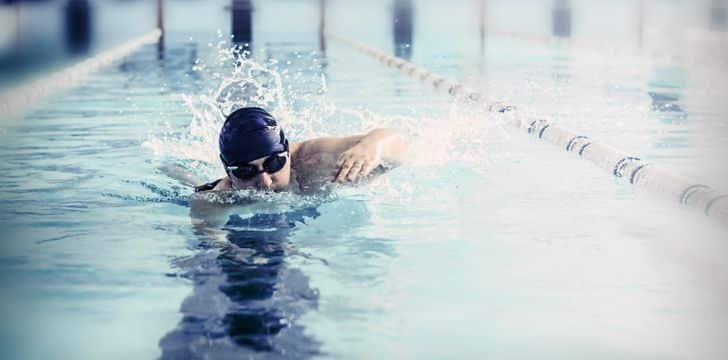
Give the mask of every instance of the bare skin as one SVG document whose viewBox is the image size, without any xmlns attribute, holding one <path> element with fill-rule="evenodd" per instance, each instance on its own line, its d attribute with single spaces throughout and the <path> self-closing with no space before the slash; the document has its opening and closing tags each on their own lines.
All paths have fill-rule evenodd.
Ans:
<svg viewBox="0 0 728 360">
<path fill-rule="evenodd" d="M 290 191 L 304 193 L 313 193 L 324 189 L 331 183 L 350 184 L 357 183 L 378 172 L 372 172 L 383 164 L 394 166 L 403 163 L 407 146 L 401 135 L 390 129 L 376 129 L 366 134 L 343 137 L 323 137 L 290 144 L 289 159 L 283 169 L 273 174 L 262 172 L 252 179 L 248 180 L 239 179 L 232 175 L 223 178 L 212 191 L 247 189 L 254 189 L 264 191 Z M 249 162 L 262 170 L 262 165 L 268 156 Z"/>
<path fill-rule="evenodd" d="M 404 162 L 407 150 L 407 144 L 399 133 L 390 129 L 375 129 L 366 134 L 343 137 L 323 137 L 290 144 L 288 158 L 283 169 L 271 174 L 261 172 L 254 178 L 246 181 L 233 175 L 224 177 L 210 192 L 218 192 L 223 194 L 231 190 L 249 189 L 274 192 L 289 191 L 305 194 L 324 192 L 335 184 L 344 184 L 357 185 L 384 172 L 385 168 L 381 166 L 394 167 Z M 190 199 L 191 215 L 196 228 L 206 229 L 206 233 L 215 239 L 219 236 L 217 229 L 224 223 L 233 207 L 211 202 L 203 196 L 204 192 L 195 194 Z M 250 161 L 261 170 L 263 163 L 269 156 Z"/>
</svg>

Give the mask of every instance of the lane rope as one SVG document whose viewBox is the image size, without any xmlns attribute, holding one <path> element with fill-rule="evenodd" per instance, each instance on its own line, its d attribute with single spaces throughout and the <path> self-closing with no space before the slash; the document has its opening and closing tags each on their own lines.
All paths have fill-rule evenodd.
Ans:
<svg viewBox="0 0 728 360">
<path fill-rule="evenodd" d="M 678 203 L 701 210 L 709 216 L 717 219 L 728 227 L 728 201 L 721 201 L 725 198 L 711 187 L 704 185 L 696 185 L 696 182 L 674 174 L 654 164 L 646 162 L 639 157 L 617 149 L 609 145 L 595 141 L 585 135 L 581 135 L 560 126 L 549 120 L 528 118 L 514 106 L 498 102 L 489 101 L 483 94 L 454 80 L 431 72 L 415 64 L 393 56 L 358 41 L 333 33 L 326 33 L 331 38 L 345 44 L 410 77 L 423 82 L 438 91 L 457 98 L 465 99 L 485 106 L 489 111 L 504 117 L 509 124 L 571 153 L 578 148 L 578 157 L 588 160 L 616 177 L 621 178 L 628 174 L 630 183 L 671 199 Z"/>
<path fill-rule="evenodd" d="M 155 29 L 148 33 L 86 59 L 74 65 L 20 85 L 0 94 L 0 120 L 23 114 L 26 109 L 35 104 L 42 98 L 52 95 L 62 90 L 72 87 L 84 79 L 91 73 L 116 61 L 126 56 L 143 45 L 157 42 L 162 34 L 161 29 Z"/>
</svg>

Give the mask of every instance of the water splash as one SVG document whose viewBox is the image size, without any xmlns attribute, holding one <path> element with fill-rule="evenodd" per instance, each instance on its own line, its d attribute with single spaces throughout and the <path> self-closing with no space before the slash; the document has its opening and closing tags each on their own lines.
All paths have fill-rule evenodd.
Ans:
<svg viewBox="0 0 728 360">
<path fill-rule="evenodd" d="M 183 128 L 176 128 L 168 123 L 162 128 L 151 134 L 143 146 L 151 150 L 157 160 L 184 164 L 199 178 L 214 178 L 224 175 L 218 163 L 218 134 L 226 115 L 241 107 L 252 106 L 263 107 L 273 114 L 286 129 L 288 136 L 294 141 L 312 136 L 319 129 L 325 129 L 323 123 L 333 111 L 333 107 L 324 100 L 323 96 L 326 92 L 326 79 L 312 67 L 292 70 L 289 65 L 290 61 L 281 69 L 277 60 L 271 58 L 264 63 L 255 60 L 239 48 L 229 46 L 228 42 L 221 40 L 217 44 L 210 61 L 198 59 L 192 69 L 202 77 L 209 80 L 213 84 L 204 94 L 182 94 L 178 95 L 191 116 L 188 124 Z M 316 81 L 318 90 L 306 93 L 297 92 L 297 88 L 283 82 L 293 80 L 300 80 L 304 75 Z M 305 106 L 295 106 L 304 99 Z M 294 99 L 296 103 L 291 103 L 288 99 Z"/>
<path fill-rule="evenodd" d="M 481 174 L 487 169 L 492 135 L 505 134 L 501 123 L 483 120 L 489 115 L 486 110 L 460 99 L 452 102 L 443 116 L 421 115 L 414 112 L 410 115 L 386 115 L 370 110 L 365 103 L 358 108 L 338 108 L 328 97 L 327 75 L 322 69 L 318 53 L 287 53 L 277 58 L 255 59 L 221 39 L 217 44 L 209 60 L 197 59 L 193 70 L 210 82 L 209 90 L 202 94 L 181 94 L 182 103 L 191 115 L 187 126 L 175 129 L 170 125 L 150 135 L 144 146 L 152 150 L 157 160 L 182 164 L 198 178 L 211 179 L 225 176 L 218 159 L 218 134 L 226 115 L 238 108 L 248 106 L 259 106 L 265 108 L 274 115 L 285 129 L 292 142 L 323 136 L 342 136 L 365 133 L 377 127 L 390 127 L 398 130 L 404 134 L 410 146 L 410 158 L 403 176 L 397 177 L 396 181 L 378 181 L 376 186 L 390 188 L 384 192 L 397 197 L 405 197 L 414 193 L 428 193 L 433 189 L 413 190 L 434 182 L 439 185 L 461 169 L 466 168 Z M 355 192 L 372 192 L 373 186 L 356 188 Z"/>
</svg>

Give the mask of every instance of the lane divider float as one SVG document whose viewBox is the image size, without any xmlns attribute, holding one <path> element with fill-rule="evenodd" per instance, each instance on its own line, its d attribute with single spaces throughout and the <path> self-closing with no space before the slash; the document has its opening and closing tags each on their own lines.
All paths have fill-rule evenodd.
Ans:
<svg viewBox="0 0 728 360">
<path fill-rule="evenodd" d="M 375 59 L 385 65 L 401 72 L 409 77 L 423 82 L 438 91 L 449 95 L 485 105 L 488 111 L 504 116 L 510 125 L 523 130 L 539 139 L 546 141 L 593 163 L 618 178 L 624 178 L 634 185 L 675 200 L 685 206 L 700 209 L 708 216 L 716 219 L 728 226 L 728 194 L 722 194 L 710 187 L 674 174 L 654 164 L 646 162 L 638 157 L 562 127 L 547 119 L 538 119 L 528 118 L 513 106 L 500 102 L 491 102 L 481 93 L 461 84 L 454 80 L 431 72 L 410 62 L 393 56 L 358 41 L 332 33 L 327 33 L 329 37 L 353 48 Z"/>
<path fill-rule="evenodd" d="M 146 34 L 89 58 L 69 67 L 23 84 L 0 94 L 0 120 L 21 114 L 29 107 L 36 104 L 38 100 L 73 86 L 81 81 L 91 73 L 124 57 L 144 45 L 157 42 L 162 34 L 161 30 L 157 28 Z"/>
</svg>

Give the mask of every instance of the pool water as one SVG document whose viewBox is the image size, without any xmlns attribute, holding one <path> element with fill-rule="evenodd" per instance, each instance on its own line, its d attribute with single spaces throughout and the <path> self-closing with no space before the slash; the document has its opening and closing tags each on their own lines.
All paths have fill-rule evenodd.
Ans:
<svg viewBox="0 0 728 360">
<path fill-rule="evenodd" d="M 29 110 L 22 118 L 4 120 L 0 137 L 0 275 L 4 289 L 0 294 L 0 344 L 7 359 L 50 358 L 495 358 L 714 359 L 728 356 L 724 335 L 728 330 L 728 260 L 725 228 L 702 215 L 642 192 L 561 150 L 510 129 L 482 107 L 447 98 L 331 39 L 319 44 L 317 2 L 269 1 L 256 6 L 250 59 L 230 51 L 228 3 L 170 2 L 164 53 L 153 44 L 92 75 L 80 85 Z M 474 2 L 417 1 L 411 46 L 392 44 L 391 3 L 383 1 L 330 2 L 327 30 L 397 54 L 437 73 L 447 75 L 528 112 L 553 118 L 566 126 L 718 187 L 725 184 L 726 103 L 720 99 L 725 92 L 725 35 L 700 22 L 700 9 L 688 2 L 647 1 L 642 38 L 623 26 L 610 31 L 607 18 L 633 14 L 632 2 L 575 2 L 573 40 L 550 39 L 550 5 L 533 0 L 514 5 L 506 1 L 488 1 L 489 36 L 480 42 Z M 382 125 L 400 130 L 410 142 L 410 161 L 367 185 L 315 196 L 281 194 L 253 207 L 240 206 L 222 221 L 203 220 L 188 206 L 191 189 L 159 170 L 166 165 L 185 166 L 193 176 L 206 180 L 221 176 L 215 145 L 222 112 L 247 104 L 262 104 L 275 113 L 294 142 L 315 136 L 360 133 Z M 676 20 L 688 30 L 672 37 Z"/>
</svg>

